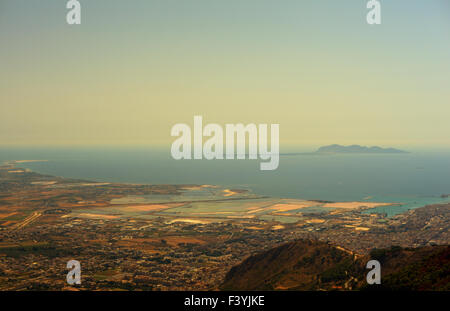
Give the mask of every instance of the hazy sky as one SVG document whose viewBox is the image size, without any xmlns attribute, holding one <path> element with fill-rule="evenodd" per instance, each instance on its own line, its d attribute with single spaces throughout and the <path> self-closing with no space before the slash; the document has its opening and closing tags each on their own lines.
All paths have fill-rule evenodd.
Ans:
<svg viewBox="0 0 450 311">
<path fill-rule="evenodd" d="M 193 123 L 193 115 L 202 115 L 205 123 L 279 123 L 281 144 L 304 144 L 350 143 L 386 145 L 450 146 L 450 2 L 446 0 L 398 0 L 382 1 L 382 26 L 366 25 L 366 0 L 324 1 L 276 0 L 154 0 L 82 0 L 82 25 L 76 26 L 66 25 L 66 0 L 0 0 L 0 144 L 171 144 L 170 129 L 175 123 Z"/>
</svg>

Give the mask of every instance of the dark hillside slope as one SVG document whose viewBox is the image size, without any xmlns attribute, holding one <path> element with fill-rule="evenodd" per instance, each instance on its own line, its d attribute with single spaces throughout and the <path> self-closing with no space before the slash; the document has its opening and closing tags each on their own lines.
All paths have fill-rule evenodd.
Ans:
<svg viewBox="0 0 450 311">
<path fill-rule="evenodd" d="M 406 249 L 396 248 L 389 250 L 377 250 L 372 252 L 372 258 L 382 255 L 380 259 L 380 263 L 384 269 L 382 269 L 382 284 L 375 286 L 361 285 L 363 289 L 400 290 L 412 290 L 416 291 L 425 290 L 441 290 L 450 291 L 450 246 L 435 246 L 433 247 L 424 247 L 413 249 Z"/>
<path fill-rule="evenodd" d="M 374 290 L 449 290 L 450 278 L 450 246 L 431 246 L 412 249 L 405 249 L 398 247 L 372 251 L 370 256 L 356 258 L 353 254 L 324 242 L 300 240 L 288 243 L 250 257 L 231 269 L 226 276 L 221 288 L 223 290 L 349 290 L 353 289 Z M 380 261 L 382 269 L 382 285 L 370 286 L 366 285 L 366 275 L 368 271 L 365 266 L 370 259 L 376 259 Z"/>
<path fill-rule="evenodd" d="M 227 275 L 225 280 L 221 288 L 225 290 L 284 290 L 288 289 L 305 290 L 327 289 L 341 286 L 343 287 L 348 280 L 347 272 L 349 272 L 353 274 L 362 271 L 363 267 L 356 263 L 352 254 L 323 242 L 309 241 L 295 241 L 280 246 L 262 253 L 249 257 L 240 264 L 232 268 Z"/>
</svg>

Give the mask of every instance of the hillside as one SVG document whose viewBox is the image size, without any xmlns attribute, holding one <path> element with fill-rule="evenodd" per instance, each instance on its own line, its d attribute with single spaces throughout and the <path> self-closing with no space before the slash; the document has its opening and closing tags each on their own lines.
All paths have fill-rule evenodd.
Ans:
<svg viewBox="0 0 450 311">
<path fill-rule="evenodd" d="M 380 261 L 382 268 L 382 285 L 370 286 L 366 284 L 361 284 L 361 289 L 368 290 L 412 290 L 416 291 L 421 290 L 441 290 L 450 291 L 450 246 L 435 246 L 433 247 L 424 247 L 413 249 L 404 249 L 397 247 L 392 248 L 388 250 L 375 250 L 371 253 L 372 258 L 376 258 Z"/>
<path fill-rule="evenodd" d="M 339 286 L 343 287 L 348 279 L 346 271 L 356 274 L 364 269 L 359 263 L 355 262 L 353 255 L 323 242 L 319 242 L 306 240 L 302 240 L 288 243 L 262 253 L 249 257 L 240 264 L 232 268 L 226 276 L 225 280 L 221 288 L 225 290 L 284 290 L 288 289 L 299 290 L 304 290 L 331 289 Z"/>
<path fill-rule="evenodd" d="M 342 290 L 359 289 L 366 290 L 381 289 L 442 290 L 449 289 L 450 279 L 450 247 L 446 246 L 423 247 L 415 249 L 403 249 L 399 247 L 383 250 L 374 250 L 368 257 L 356 257 L 350 253 L 324 242 L 300 240 L 288 243 L 250 257 L 231 269 L 226 276 L 221 288 L 223 290 Z M 368 287 L 365 280 L 368 272 L 364 265 L 371 259 L 378 259 L 382 266 L 382 285 Z"/>
</svg>

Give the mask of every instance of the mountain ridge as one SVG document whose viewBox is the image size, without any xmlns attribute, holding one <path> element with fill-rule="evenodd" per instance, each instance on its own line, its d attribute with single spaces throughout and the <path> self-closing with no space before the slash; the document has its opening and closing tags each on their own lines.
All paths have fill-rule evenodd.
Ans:
<svg viewBox="0 0 450 311">
<path fill-rule="evenodd" d="M 220 287 L 221 290 L 406 290 L 450 290 L 450 246 L 427 246 L 416 248 L 403 248 L 396 246 L 386 249 L 375 249 L 367 256 L 361 256 L 326 242 L 322 242 L 314 240 L 298 240 L 284 244 L 249 257 L 229 271 Z M 369 271 L 365 266 L 372 258 L 377 260 L 381 263 L 382 285 L 367 285 L 366 276 Z"/>
<path fill-rule="evenodd" d="M 372 146 L 370 147 L 358 145 L 351 145 L 347 146 L 336 144 L 331 145 L 323 146 L 317 149 L 314 153 L 367 153 L 371 154 L 384 153 L 409 153 L 400 149 L 390 148 L 384 148 L 377 146 Z"/>
</svg>

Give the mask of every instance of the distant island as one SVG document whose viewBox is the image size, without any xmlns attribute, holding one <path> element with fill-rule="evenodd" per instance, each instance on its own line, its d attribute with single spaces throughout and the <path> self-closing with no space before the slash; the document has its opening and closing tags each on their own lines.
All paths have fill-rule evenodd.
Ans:
<svg viewBox="0 0 450 311">
<path fill-rule="evenodd" d="M 355 145 L 345 146 L 336 144 L 332 144 L 334 145 L 323 146 L 318 149 L 315 153 L 358 153 L 370 154 L 391 153 L 408 153 L 408 152 L 401 150 L 393 148 L 384 148 L 376 146 L 369 147 L 365 146 Z"/>
</svg>

